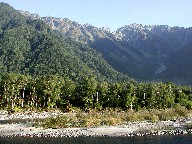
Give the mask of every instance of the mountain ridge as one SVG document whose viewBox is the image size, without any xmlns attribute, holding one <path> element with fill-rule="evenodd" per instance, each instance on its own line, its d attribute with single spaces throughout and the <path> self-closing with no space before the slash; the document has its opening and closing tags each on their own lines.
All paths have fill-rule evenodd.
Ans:
<svg viewBox="0 0 192 144">
<path fill-rule="evenodd" d="M 60 34 L 55 32 L 46 24 L 41 20 L 37 19 L 32 19 L 23 15 L 12 7 L 4 3 L 0 3 L 0 65 L 0 73 L 7 73 L 11 72 L 25 74 L 36 75 L 34 76 L 43 75 L 60 75 L 64 77 L 67 77 L 75 81 L 79 81 L 84 77 L 95 77 L 99 81 L 105 81 L 113 82 L 125 79 L 128 79 L 128 77 L 116 71 L 103 59 L 101 54 L 87 45 L 68 39 L 64 39 Z"/>
<path fill-rule="evenodd" d="M 192 83 L 191 76 L 192 69 L 186 67 L 189 65 L 191 59 L 187 56 L 187 52 L 182 52 L 183 53 L 182 57 L 179 53 L 192 48 L 191 47 L 192 27 L 187 28 L 181 27 L 176 26 L 172 27 L 165 25 L 156 25 L 148 26 L 140 24 L 133 24 L 124 26 L 118 29 L 114 32 L 100 28 L 95 27 L 89 24 L 85 25 L 82 25 L 76 22 L 66 19 L 50 17 L 42 17 L 44 18 L 39 18 L 52 27 L 52 29 L 56 31 L 61 32 L 63 36 L 70 38 L 73 40 L 83 42 L 87 44 L 93 48 L 101 53 L 107 62 L 111 64 L 116 70 L 128 75 L 138 80 L 145 81 L 172 81 L 176 83 Z M 179 59 L 183 59 L 182 61 L 188 64 L 180 63 Z M 184 60 L 184 57 L 188 57 L 188 61 Z M 191 72 L 186 72 L 185 69 L 187 69 Z M 175 62 L 174 59 L 178 60 L 178 62 Z"/>
</svg>

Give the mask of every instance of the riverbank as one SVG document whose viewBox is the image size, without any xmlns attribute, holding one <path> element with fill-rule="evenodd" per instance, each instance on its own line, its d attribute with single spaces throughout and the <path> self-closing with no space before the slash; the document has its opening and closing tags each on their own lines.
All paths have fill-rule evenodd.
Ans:
<svg viewBox="0 0 192 144">
<path fill-rule="evenodd" d="M 1 110 L 0 113 L 0 121 L 6 120 L 21 119 L 43 119 L 48 117 L 52 117 L 61 116 L 65 114 L 58 110 L 40 111 L 42 112 L 38 111 L 24 111 L 20 112 L 10 113 L 9 112 L 5 110 Z"/>
<path fill-rule="evenodd" d="M 130 123 L 129 125 L 119 126 L 109 126 L 93 128 L 74 128 L 48 129 L 31 127 L 30 125 L 24 124 L 8 124 L 0 125 L 0 137 L 91 137 L 89 136 L 96 137 L 101 137 L 105 136 L 110 137 L 117 137 L 121 136 L 123 137 L 138 136 L 142 136 L 163 135 L 175 135 L 192 134 L 192 130 L 191 129 L 187 129 L 184 127 L 174 127 L 175 123 L 171 124 L 173 122 L 165 121 L 167 122 L 162 122 L 154 123 L 146 122 Z M 164 127 L 169 127 L 169 129 L 161 129 Z"/>
<path fill-rule="evenodd" d="M 110 126 L 104 126 L 84 128 L 50 128 L 36 127 L 35 128 L 34 123 L 30 122 L 20 123 L 14 123 L 13 120 L 16 119 L 26 120 L 33 119 L 42 119 L 50 117 L 55 117 L 60 116 L 66 114 L 59 111 L 39 112 L 35 112 L 25 111 L 27 112 L 9 114 L 5 111 L 1 111 L 0 114 L 0 122 L 5 121 L 9 121 L 10 119 L 10 123 L 8 123 L 0 124 L 0 137 L 91 137 L 89 136 L 96 137 L 100 137 L 104 136 L 113 137 L 120 136 L 125 137 L 134 136 L 167 135 L 174 135 L 191 134 L 192 132 L 191 126 L 192 122 L 192 117 L 190 116 L 187 118 L 181 118 L 173 121 L 169 120 L 165 121 L 160 121 L 154 122 L 148 121 L 130 122 L 126 122 L 126 123 L 122 125 Z"/>
</svg>

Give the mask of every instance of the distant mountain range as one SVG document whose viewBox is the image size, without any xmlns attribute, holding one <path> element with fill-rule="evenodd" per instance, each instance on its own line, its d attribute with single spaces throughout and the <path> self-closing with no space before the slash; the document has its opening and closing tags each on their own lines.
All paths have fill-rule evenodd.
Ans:
<svg viewBox="0 0 192 144">
<path fill-rule="evenodd" d="M 40 17 L 36 14 L 30 14 L 30 13 L 21 11 L 23 14 L 32 18 L 41 19 L 46 23 L 54 30 L 62 33 L 62 35 L 76 41 L 82 42 L 88 45 L 98 51 L 101 52 L 106 61 L 111 65 L 118 71 L 128 75 L 138 80 L 143 81 L 170 81 L 174 82 L 178 84 L 192 84 L 192 56 L 191 58 L 192 50 L 192 28 L 176 27 L 178 26 L 172 27 L 166 25 L 162 25 L 144 26 L 140 24 L 135 24 L 127 25 L 118 29 L 114 32 L 110 32 L 109 28 L 98 28 L 93 26 L 89 24 L 82 25 L 78 23 L 65 18 L 45 17 Z"/>
<path fill-rule="evenodd" d="M 97 79 L 107 79 L 110 81 L 127 78 L 127 76 L 120 74 L 122 73 L 141 81 L 171 81 L 178 84 L 192 84 L 192 28 L 174 27 L 170 27 L 166 25 L 162 25 L 144 26 L 140 24 L 133 24 L 122 27 L 118 29 L 114 32 L 110 32 L 109 28 L 98 28 L 88 24 L 83 25 L 65 18 L 45 17 L 40 17 L 36 14 L 31 14 L 27 12 L 15 10 L 7 4 L 1 3 L 0 16 L 1 17 L 0 24 L 0 64 L 1 72 L 17 72 L 37 74 L 58 74 L 67 75 L 75 79 L 84 75 L 97 75 Z"/>
<path fill-rule="evenodd" d="M 140 63 L 137 63 L 137 68 L 138 66 L 142 73 L 149 72 L 143 75 L 146 80 L 154 80 L 173 81 L 177 83 L 192 83 L 192 59 L 191 55 L 192 49 L 192 28 L 174 27 L 170 27 L 165 25 L 157 26 L 144 26 L 136 24 L 133 24 L 128 26 L 123 27 L 117 30 L 115 34 L 120 41 L 124 41 L 129 45 L 140 51 L 143 55 L 142 59 L 140 59 Z M 142 66 L 144 67 L 142 71 Z"/>
</svg>

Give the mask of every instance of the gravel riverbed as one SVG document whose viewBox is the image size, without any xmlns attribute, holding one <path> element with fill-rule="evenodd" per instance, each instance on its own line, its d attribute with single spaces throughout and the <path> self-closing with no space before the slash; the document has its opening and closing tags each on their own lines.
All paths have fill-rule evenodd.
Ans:
<svg viewBox="0 0 192 144">
<path fill-rule="evenodd" d="M 192 117 L 185 118 L 181 119 L 178 119 L 174 121 L 166 121 L 152 122 L 148 121 L 134 122 L 127 122 L 127 123 L 123 125 L 113 126 L 107 126 L 87 128 L 68 128 L 50 129 L 38 128 L 34 127 L 31 123 L 6 123 L 2 124 L 1 122 L 8 120 L 6 121 L 17 119 L 17 120 L 34 119 L 41 119 L 49 117 L 52 117 L 60 115 L 65 115 L 59 111 L 45 112 L 34 112 L 28 111 L 21 113 L 8 114 L 7 111 L 0 111 L 0 137 L 91 137 L 89 136 L 96 137 L 108 136 L 110 137 L 121 136 L 125 137 L 130 136 L 163 135 L 172 135 L 191 134 L 192 130 L 187 127 L 188 125 L 192 123 Z"/>
</svg>

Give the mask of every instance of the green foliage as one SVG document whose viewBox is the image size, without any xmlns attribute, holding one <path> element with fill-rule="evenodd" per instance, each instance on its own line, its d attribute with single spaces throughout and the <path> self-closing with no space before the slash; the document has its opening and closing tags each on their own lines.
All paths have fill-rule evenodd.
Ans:
<svg viewBox="0 0 192 144">
<path fill-rule="evenodd" d="M 81 112 L 74 114 L 72 114 L 70 113 L 64 116 L 60 116 L 55 118 L 49 118 L 44 121 L 43 126 L 46 128 L 59 128 L 76 127 L 92 127 L 106 125 L 113 125 L 122 124 L 123 122 L 123 120 L 121 116 L 122 113 L 119 111 L 111 111 L 106 110 L 101 113 L 97 111 L 93 110 L 92 109 L 89 113 L 85 113 Z"/>
<path fill-rule="evenodd" d="M 118 108 L 126 110 L 129 109 L 134 110 L 147 109 L 159 109 L 172 108 L 176 107 L 178 115 L 186 116 L 184 108 L 191 109 L 192 107 L 192 92 L 191 87 L 183 86 L 177 86 L 172 83 L 138 83 L 119 73 L 112 68 L 103 58 L 101 54 L 84 44 L 73 41 L 69 39 L 65 39 L 59 34 L 54 32 L 45 24 L 40 20 L 35 20 L 25 17 L 20 13 L 8 5 L 0 2 L 0 74 L 0 107 L 6 109 L 13 109 L 18 107 L 32 109 L 34 108 L 39 109 L 60 108 L 64 111 L 73 111 L 73 107 L 81 108 L 86 111 L 89 111 L 93 109 Z M 115 50 L 112 43 L 108 42 L 107 45 L 110 45 L 112 50 Z M 136 113 L 133 118 L 138 116 Z M 139 60 L 136 56 L 134 59 Z M 122 57 L 122 53 L 118 55 Z M 179 104 L 181 107 L 175 106 Z"/>
<path fill-rule="evenodd" d="M 44 122 L 43 126 L 46 128 L 62 128 L 60 127 L 64 128 L 69 127 L 68 122 L 68 120 L 66 116 L 62 116 L 62 117 L 51 118 L 47 118 Z"/>
<path fill-rule="evenodd" d="M 156 122 L 160 120 L 176 120 L 173 118 L 180 118 L 184 117 L 176 113 L 174 108 L 170 109 L 165 108 L 167 109 L 161 110 L 153 110 L 155 109 L 147 110 L 142 110 L 136 111 L 130 110 L 124 111 L 117 109 L 107 109 L 100 111 L 95 110 L 91 110 L 87 113 L 80 111 L 77 113 L 68 113 L 63 116 L 59 116 L 54 118 L 47 118 L 43 123 L 43 127 L 48 128 L 59 128 L 80 127 L 87 127 L 106 126 L 104 125 L 109 126 L 122 125 L 127 123 L 128 122 L 145 121 L 145 120 L 153 122 Z M 191 124 L 190 124 L 186 127 L 191 128 Z"/>
<path fill-rule="evenodd" d="M 176 104 L 175 107 L 175 113 L 176 113 L 180 116 L 187 117 L 188 113 L 187 109 L 186 108 L 186 107 L 179 105 L 181 104 Z"/>
<path fill-rule="evenodd" d="M 18 107 L 30 109 L 37 109 L 41 108 L 46 109 L 59 108 L 67 112 L 73 111 L 73 107 L 81 108 L 82 110 L 89 111 L 93 109 L 101 110 L 107 108 L 119 108 L 125 110 L 129 109 L 133 110 L 152 109 L 165 109 L 174 108 L 174 111 L 168 111 L 163 114 L 171 117 L 171 113 L 176 113 L 181 116 L 186 116 L 187 109 L 192 109 L 189 105 L 192 101 L 191 96 L 192 94 L 191 87 L 185 87 L 160 83 L 136 83 L 124 82 L 120 83 L 112 84 L 105 82 L 101 83 L 97 81 L 95 77 L 85 77 L 83 80 L 82 78 L 80 83 L 76 83 L 67 77 L 62 77 L 58 75 L 49 75 L 34 77 L 28 75 L 24 75 L 12 73 L 1 74 L 0 85 L 0 102 L 1 108 L 8 109 Z M 180 90 L 178 95 L 178 89 Z"/>
<path fill-rule="evenodd" d="M 76 82 L 79 82 L 85 75 L 89 77 L 94 76 L 99 81 L 103 81 L 114 82 L 120 80 L 128 79 L 128 77 L 114 70 L 103 58 L 101 54 L 88 46 L 81 43 L 75 42 L 69 39 L 64 39 L 62 36 L 51 30 L 51 28 L 42 21 L 37 19 L 34 20 L 23 16 L 20 12 L 15 10 L 7 4 L 1 3 L 0 8 L 0 49 L 0 72 L 3 73 L 11 72 L 24 74 L 28 74 L 36 76 L 51 75 L 59 75 L 71 79 Z"/>
</svg>

